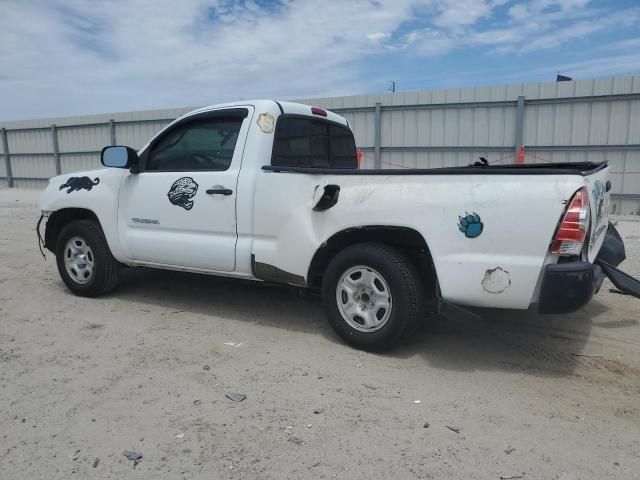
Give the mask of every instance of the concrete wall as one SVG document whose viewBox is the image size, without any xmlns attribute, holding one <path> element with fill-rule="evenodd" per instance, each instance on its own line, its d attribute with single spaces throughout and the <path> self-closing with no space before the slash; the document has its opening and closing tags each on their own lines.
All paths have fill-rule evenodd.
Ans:
<svg viewBox="0 0 640 480">
<path fill-rule="evenodd" d="M 306 103 L 337 111 L 348 119 L 355 133 L 358 145 L 365 150 L 364 168 L 424 168 L 469 164 L 482 155 L 495 164 L 515 162 L 517 145 L 525 144 L 526 162 L 607 161 L 611 164 L 615 213 L 640 214 L 640 76 L 562 82 L 501 85 L 417 92 L 407 92 L 300 100 Z M 65 173 L 99 166 L 98 152 L 115 137 L 116 143 L 139 147 L 171 119 L 192 109 L 184 108 L 0 123 L 6 130 L 15 186 L 41 188 L 45 179 L 59 172 Z M 59 163 L 53 151 L 52 124 L 56 125 Z M 0 177 L 6 177 L 5 162 L 0 160 Z"/>
</svg>

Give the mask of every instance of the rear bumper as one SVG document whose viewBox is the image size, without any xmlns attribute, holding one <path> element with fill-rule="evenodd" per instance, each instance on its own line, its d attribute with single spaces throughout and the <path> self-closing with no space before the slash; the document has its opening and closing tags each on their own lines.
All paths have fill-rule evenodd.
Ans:
<svg viewBox="0 0 640 480">
<path fill-rule="evenodd" d="M 538 307 L 539 312 L 545 314 L 554 314 L 574 312 L 588 303 L 600 288 L 605 276 L 599 265 L 595 265 L 588 262 L 572 262 L 547 265 L 543 276 Z"/>
<path fill-rule="evenodd" d="M 569 313 L 577 310 L 586 305 L 599 290 L 606 275 L 622 293 L 640 298 L 640 281 L 616 268 L 625 258 L 625 249 L 621 238 L 614 226 L 610 224 L 603 244 L 594 264 L 582 261 L 576 262 L 552 264 L 546 266 L 543 277 L 538 306 L 539 312 L 544 314 L 559 313 Z"/>
</svg>

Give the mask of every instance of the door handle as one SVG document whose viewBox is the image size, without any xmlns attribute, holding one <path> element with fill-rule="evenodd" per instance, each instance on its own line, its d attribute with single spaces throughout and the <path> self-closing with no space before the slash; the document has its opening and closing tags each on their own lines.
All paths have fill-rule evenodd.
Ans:
<svg viewBox="0 0 640 480">
<path fill-rule="evenodd" d="M 211 195 L 218 194 L 224 195 L 227 196 L 232 194 L 233 190 L 225 188 L 212 188 L 206 190 L 206 193 Z"/>
</svg>

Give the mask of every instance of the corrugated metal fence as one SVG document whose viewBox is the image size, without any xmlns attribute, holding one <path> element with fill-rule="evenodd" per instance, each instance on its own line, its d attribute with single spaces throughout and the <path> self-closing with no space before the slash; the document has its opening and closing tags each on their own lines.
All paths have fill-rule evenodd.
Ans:
<svg viewBox="0 0 640 480">
<path fill-rule="evenodd" d="M 526 162 L 596 161 L 607 160 L 612 167 L 613 207 L 615 213 L 640 214 L 640 77 L 615 77 L 609 78 L 556 83 L 518 84 L 432 91 L 327 98 L 301 101 L 333 110 L 345 116 L 352 125 L 358 145 L 366 152 L 364 166 L 370 168 L 425 168 L 469 164 L 484 155 L 493 164 L 514 163 L 519 146 L 524 145 Z M 17 186 L 40 187 L 50 176 L 99 166 L 98 153 L 103 146 L 117 143 L 139 148 L 157 131 L 173 118 L 191 109 L 178 109 L 4 123 L 0 145 L 5 160 L 0 167 L 0 180 Z"/>
<path fill-rule="evenodd" d="M 58 174 L 97 168 L 101 167 L 99 157 L 101 149 L 106 145 L 121 144 L 139 148 L 153 135 L 176 117 L 193 109 L 191 108 L 160 110 L 74 117 L 8 122 L 0 125 L 0 152 L 4 157 L 4 162 L 0 162 L 0 185 L 30 188 L 43 188 L 47 179 Z"/>
</svg>

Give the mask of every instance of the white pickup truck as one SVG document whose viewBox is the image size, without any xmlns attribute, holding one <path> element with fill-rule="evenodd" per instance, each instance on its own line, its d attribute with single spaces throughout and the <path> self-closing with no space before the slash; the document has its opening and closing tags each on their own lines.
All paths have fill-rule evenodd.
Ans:
<svg viewBox="0 0 640 480">
<path fill-rule="evenodd" d="M 383 349 L 392 345 L 411 323 L 422 317 L 425 299 L 438 298 L 441 304 L 518 309 L 536 308 L 543 313 L 571 312 L 585 305 L 598 290 L 606 273 L 618 288 L 638 297 L 640 282 L 614 268 L 624 259 L 624 245 L 608 219 L 610 181 L 607 163 L 576 163 L 492 166 L 477 164 L 461 167 L 391 170 L 358 169 L 355 141 L 348 122 L 335 113 L 301 104 L 261 100 L 223 104 L 199 109 L 174 120 L 139 151 L 118 145 L 104 148 L 101 163 L 110 168 L 52 177 L 38 204 L 47 223 L 43 244 L 56 255 L 58 270 L 66 286 L 77 295 L 96 296 L 115 288 L 123 266 L 140 266 L 202 273 L 321 289 L 328 320 L 339 335 L 350 344 L 363 349 Z"/>
</svg>

